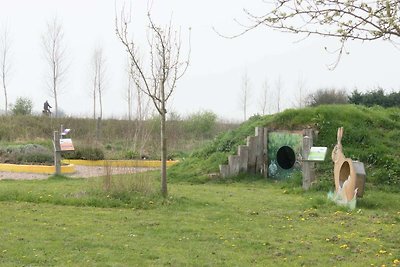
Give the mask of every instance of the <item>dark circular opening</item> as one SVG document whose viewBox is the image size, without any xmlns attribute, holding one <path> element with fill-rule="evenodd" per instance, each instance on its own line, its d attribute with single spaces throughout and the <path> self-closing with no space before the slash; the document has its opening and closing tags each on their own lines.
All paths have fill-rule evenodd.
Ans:
<svg viewBox="0 0 400 267">
<path fill-rule="evenodd" d="M 350 174 L 350 166 L 348 162 L 349 161 L 344 161 L 341 167 L 340 166 L 339 179 L 340 186 L 344 185 L 343 184 L 348 178 Z"/>
<path fill-rule="evenodd" d="M 294 166 L 295 162 L 295 154 L 293 150 L 293 149 L 288 146 L 282 146 L 277 152 L 277 162 L 280 167 L 284 169 L 290 169 Z"/>
</svg>

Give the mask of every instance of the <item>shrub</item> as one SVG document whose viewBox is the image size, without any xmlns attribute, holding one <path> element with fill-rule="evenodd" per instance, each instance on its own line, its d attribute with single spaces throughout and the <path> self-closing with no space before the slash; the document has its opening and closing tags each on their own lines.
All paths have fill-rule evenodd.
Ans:
<svg viewBox="0 0 400 267">
<path fill-rule="evenodd" d="M 127 159 L 136 159 L 140 158 L 140 156 L 138 152 L 136 151 L 129 150 L 125 152 L 124 158 Z"/>
<path fill-rule="evenodd" d="M 0 148 L 0 162 L 15 164 L 53 164 L 53 154 L 51 150 L 41 145 L 33 144 L 27 144 L 25 145 L 18 145 L 3 147 Z"/>
<path fill-rule="evenodd" d="M 308 95 L 307 98 L 307 102 L 308 106 L 316 106 L 326 104 L 344 104 L 348 103 L 348 97 L 345 91 L 346 90 L 326 89 L 320 89 L 313 93 Z"/>
<path fill-rule="evenodd" d="M 185 127 L 186 131 L 192 133 L 195 138 L 199 138 L 201 137 L 206 138 L 210 138 L 213 134 L 214 128 L 215 130 L 217 116 L 215 113 L 208 111 L 204 111 L 206 112 L 200 112 L 193 114 L 190 116 L 188 118 L 185 122 Z"/>
<path fill-rule="evenodd" d="M 18 97 L 15 104 L 12 106 L 11 110 L 14 116 L 15 115 L 31 115 L 33 106 L 32 101 L 28 98 L 22 97 Z"/>
<path fill-rule="evenodd" d="M 102 160 L 106 157 L 104 157 L 104 153 L 102 149 L 95 147 L 78 147 L 80 148 L 75 148 L 75 151 L 67 153 L 66 153 L 62 156 L 67 159 L 74 159 L 93 160 Z"/>
<path fill-rule="evenodd" d="M 364 105 L 370 107 L 376 105 L 378 105 L 384 107 L 393 107 L 400 106 L 400 92 L 393 92 L 389 94 L 385 94 L 384 90 L 382 88 L 378 88 L 378 89 L 365 93 L 361 93 L 356 90 L 355 89 L 349 97 L 349 102 L 358 105 Z"/>
</svg>

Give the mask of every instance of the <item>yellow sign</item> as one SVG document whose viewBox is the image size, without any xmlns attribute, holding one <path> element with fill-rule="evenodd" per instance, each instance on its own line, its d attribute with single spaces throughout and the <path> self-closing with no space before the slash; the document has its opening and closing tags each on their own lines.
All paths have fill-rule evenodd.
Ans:
<svg viewBox="0 0 400 267">
<path fill-rule="evenodd" d="M 61 151 L 74 151 L 74 147 L 72 141 L 73 140 L 68 138 L 66 139 L 60 139 L 60 145 Z"/>
</svg>

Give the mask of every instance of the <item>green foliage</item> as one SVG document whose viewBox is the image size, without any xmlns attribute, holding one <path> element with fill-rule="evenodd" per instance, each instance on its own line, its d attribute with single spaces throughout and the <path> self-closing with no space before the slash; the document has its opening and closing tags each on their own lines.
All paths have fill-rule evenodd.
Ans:
<svg viewBox="0 0 400 267">
<path fill-rule="evenodd" d="M 207 158 L 200 159 L 196 157 L 192 156 L 182 159 L 179 164 L 171 166 L 168 170 L 168 175 L 172 181 L 190 182 L 194 182 L 203 183 L 212 180 L 212 175 L 219 171 L 219 165 L 227 162 L 227 158 L 225 153 L 219 152 L 210 154 Z"/>
<path fill-rule="evenodd" d="M 128 151 L 137 151 L 149 158 L 156 159 L 160 159 L 160 153 L 159 149 L 160 143 L 159 118 L 158 116 L 142 122 L 134 121 L 110 119 L 102 120 L 99 128 L 99 132 L 96 131 L 97 127 L 97 120 L 89 119 L 67 117 L 59 118 L 52 118 L 44 116 L 30 116 L 0 116 L 0 142 L 15 143 L 40 143 L 47 142 L 51 144 L 54 130 L 59 130 L 61 124 L 72 130 L 67 136 L 72 139 L 77 150 L 81 145 L 86 146 L 94 146 L 104 148 L 106 158 L 111 159 L 126 159 L 126 156 L 131 156 Z M 201 135 L 194 136 L 194 134 L 186 129 L 186 120 L 176 120 L 174 121 L 167 121 L 167 127 L 168 153 L 174 154 L 183 152 L 190 153 L 195 149 L 199 148 L 209 139 L 224 131 L 237 127 L 236 124 L 230 123 L 216 122 L 215 126 L 210 131 L 202 132 Z"/>
<path fill-rule="evenodd" d="M 128 150 L 125 152 L 125 154 L 124 158 L 127 159 L 138 159 L 140 158 L 140 154 L 136 151 Z"/>
<path fill-rule="evenodd" d="M 27 144 L 23 145 L 8 145 L 0 146 L 0 163 L 23 164 L 45 164 L 49 165 L 53 164 L 53 155 L 52 151 L 48 148 L 41 145 L 35 144 Z"/>
<path fill-rule="evenodd" d="M 400 105 L 400 91 L 398 92 L 392 92 L 389 94 L 385 94 L 384 90 L 382 88 L 378 88 L 378 89 L 364 93 L 361 93 L 356 90 L 354 90 L 349 98 L 349 103 L 371 107 L 376 105 L 384 107 L 399 107 Z"/>
<path fill-rule="evenodd" d="M 32 111 L 33 104 L 31 100 L 29 98 L 23 97 L 18 97 L 15 103 L 12 107 L 11 110 L 13 115 L 31 115 Z"/>
<path fill-rule="evenodd" d="M 205 112 L 201 112 L 195 113 L 189 116 L 184 125 L 185 130 L 193 135 L 193 137 L 198 138 L 210 138 L 213 136 L 216 125 L 216 122 L 217 116 L 215 113 L 208 111 L 203 111 Z"/>
<path fill-rule="evenodd" d="M 104 158 L 104 153 L 102 149 L 98 147 L 92 147 L 78 146 L 80 147 L 75 147 L 75 151 L 66 153 L 63 154 L 63 157 L 67 159 L 75 159 L 94 160 L 103 160 Z"/>
</svg>

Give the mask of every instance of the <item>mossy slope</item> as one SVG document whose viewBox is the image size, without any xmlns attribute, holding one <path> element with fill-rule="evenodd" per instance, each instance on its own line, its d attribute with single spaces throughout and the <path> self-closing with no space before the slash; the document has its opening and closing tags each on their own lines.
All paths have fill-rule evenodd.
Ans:
<svg viewBox="0 0 400 267">
<path fill-rule="evenodd" d="M 378 107 L 367 108 L 362 106 L 348 105 L 326 105 L 311 108 L 297 109 L 290 109 L 276 115 L 260 116 L 255 116 L 242 124 L 236 129 L 222 134 L 203 148 L 195 152 L 176 166 L 172 167 L 169 171 L 172 180 L 196 182 L 203 182 L 210 179 L 209 174 L 218 172 L 218 165 L 227 162 L 227 155 L 236 153 L 238 145 L 244 144 L 247 136 L 254 135 L 254 127 L 261 126 L 276 129 L 286 129 L 291 130 L 311 127 L 319 131 L 315 146 L 328 146 L 328 154 L 325 162 L 317 165 L 318 176 L 322 184 L 326 181 L 332 182 L 332 163 L 330 159 L 331 150 L 336 143 L 337 127 L 344 126 L 344 136 L 342 141 L 344 148 L 344 152 L 347 157 L 364 162 L 366 168 L 368 182 L 374 185 L 385 185 L 398 190 L 400 181 L 400 109 L 396 108 L 385 109 Z"/>
</svg>

